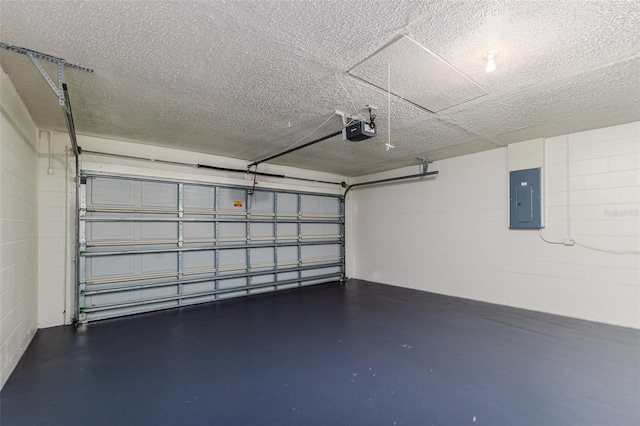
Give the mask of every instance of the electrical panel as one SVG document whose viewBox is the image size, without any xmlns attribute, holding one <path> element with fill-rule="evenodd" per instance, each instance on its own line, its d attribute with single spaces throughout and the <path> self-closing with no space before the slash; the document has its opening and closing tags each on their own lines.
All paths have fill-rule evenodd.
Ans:
<svg viewBox="0 0 640 426">
<path fill-rule="evenodd" d="M 509 227 L 512 229 L 538 229 L 542 227 L 542 191 L 541 168 L 532 168 L 523 170 L 511 171 L 509 184 L 510 190 L 510 223 Z"/>
</svg>

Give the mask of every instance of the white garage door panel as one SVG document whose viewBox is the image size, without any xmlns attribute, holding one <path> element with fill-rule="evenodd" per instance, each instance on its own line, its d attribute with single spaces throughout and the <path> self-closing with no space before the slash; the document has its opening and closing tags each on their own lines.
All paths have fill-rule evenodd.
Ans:
<svg viewBox="0 0 640 426">
<path fill-rule="evenodd" d="M 213 296 L 209 295 L 210 296 L 205 296 L 195 297 L 184 299 L 182 305 L 187 305 L 203 303 L 212 302 L 218 300 L 218 297 L 214 295 Z"/>
<path fill-rule="evenodd" d="M 318 275 L 322 275 L 336 273 L 340 272 L 340 268 L 336 267 L 337 268 L 324 268 L 306 271 L 302 271 L 302 276 L 305 277 L 313 277 Z"/>
<path fill-rule="evenodd" d="M 99 311 L 93 314 L 92 315 L 92 320 L 97 320 L 130 315 L 140 313 L 146 312 L 177 307 L 178 305 L 176 301 L 149 304 L 145 304 L 128 307 L 111 309 L 108 311 Z"/>
<path fill-rule="evenodd" d="M 324 198 L 308 195 L 303 195 L 301 198 L 301 212 L 304 214 L 312 214 L 335 215 L 339 214 L 339 206 L 340 200 L 336 198 L 330 198 L 326 197 Z"/>
<path fill-rule="evenodd" d="M 297 224 L 289 223 L 281 223 L 283 224 L 278 224 L 277 233 L 278 238 L 289 237 L 297 237 L 298 235 L 298 226 Z"/>
<path fill-rule="evenodd" d="M 86 234 L 87 240 L 95 242 L 116 241 L 126 242 L 132 244 L 136 241 L 141 241 L 150 242 L 157 241 L 160 243 L 165 243 L 169 242 L 176 243 L 178 239 L 178 227 L 177 223 L 149 222 L 89 222 L 86 227 Z"/>
<path fill-rule="evenodd" d="M 344 225 L 341 199 L 331 195 L 293 193 L 259 189 L 250 195 L 248 189 L 214 185 L 122 176 L 107 176 L 96 174 L 83 174 L 81 193 L 79 249 L 78 319 L 82 322 L 266 292 L 336 280 L 343 275 Z"/>
<path fill-rule="evenodd" d="M 137 299 L 137 295 L 131 293 L 126 295 L 106 294 L 90 296 L 86 297 L 86 306 L 99 306 L 107 304 L 118 303 L 125 301 L 132 301 Z"/>
<path fill-rule="evenodd" d="M 177 291 L 177 286 L 170 286 L 168 287 L 162 287 L 128 291 L 121 294 L 109 293 L 91 296 L 88 299 L 88 306 L 101 306 L 116 303 L 130 303 L 143 301 L 163 297 L 170 297 L 175 295 Z"/>
<path fill-rule="evenodd" d="M 91 257 L 86 260 L 86 279 L 89 280 L 102 279 L 110 277 L 119 277 L 132 275 L 139 272 L 139 256 L 106 256 L 102 257 Z"/>
<path fill-rule="evenodd" d="M 277 193 L 277 212 L 280 214 L 298 214 L 298 198 L 296 194 L 286 193 Z"/>
<path fill-rule="evenodd" d="M 271 292 L 277 289 L 275 286 L 268 286 L 270 287 L 265 287 L 253 289 L 249 291 L 249 294 L 254 295 L 252 294 L 257 294 Z"/>
<path fill-rule="evenodd" d="M 272 268 L 274 261 L 274 248 L 270 247 L 271 248 L 253 248 L 249 250 L 250 260 L 250 264 L 252 268 L 256 268 L 262 265 L 269 265 L 268 267 Z"/>
<path fill-rule="evenodd" d="M 208 292 L 213 292 L 216 288 L 216 284 L 214 280 L 210 281 L 197 283 L 185 284 L 183 286 L 183 294 L 190 294 Z"/>
<path fill-rule="evenodd" d="M 301 258 L 304 260 L 309 260 L 323 258 L 335 258 L 340 256 L 341 249 L 340 245 L 317 245 L 305 246 L 301 247 Z"/>
<path fill-rule="evenodd" d="M 186 274 L 187 273 L 192 271 L 196 271 L 208 269 L 214 270 L 213 269 L 215 258 L 215 252 L 211 250 L 206 251 L 202 251 L 186 252 L 183 255 L 183 268 Z"/>
<path fill-rule="evenodd" d="M 141 182 L 141 207 L 159 207 L 176 208 L 178 201 L 178 187 L 174 184 L 167 184 L 152 182 Z"/>
<path fill-rule="evenodd" d="M 273 274 L 268 274 L 270 275 L 265 275 L 252 277 L 251 282 L 251 286 L 255 286 L 257 285 L 269 283 L 272 283 L 277 280 L 275 280 L 275 275 Z"/>
<path fill-rule="evenodd" d="M 223 299 L 227 299 L 237 297 L 247 296 L 247 292 L 245 291 L 239 291 L 241 292 L 237 292 L 223 293 L 219 294 L 218 297 L 219 300 Z"/>
<path fill-rule="evenodd" d="M 172 240 L 177 241 L 178 237 L 178 225 L 175 223 L 149 222 L 144 222 L 139 224 L 140 226 L 140 240 L 147 240 L 155 241 L 159 240 Z"/>
<path fill-rule="evenodd" d="M 228 250 L 224 250 L 219 252 L 219 267 L 220 273 L 224 273 L 222 270 L 225 268 L 239 267 L 238 266 L 245 268 L 247 263 L 247 254 L 245 249 L 232 249 Z"/>
<path fill-rule="evenodd" d="M 250 228 L 251 238 L 253 239 L 260 238 L 264 238 L 268 240 L 272 240 L 274 235 L 274 225 L 270 223 L 251 223 Z"/>
<path fill-rule="evenodd" d="M 153 273 L 171 271 L 178 271 L 178 257 L 176 253 L 161 253 L 157 254 L 149 254 L 141 255 L 141 274 L 149 273 Z"/>
<path fill-rule="evenodd" d="M 278 262 L 280 263 L 296 261 L 298 260 L 298 255 L 299 255 L 297 247 L 278 247 L 276 251 L 277 255 Z"/>
<path fill-rule="evenodd" d="M 214 210 L 214 197 L 215 193 L 214 188 L 202 186 L 184 185 L 184 206 L 185 210 Z"/>
<path fill-rule="evenodd" d="M 151 273 L 168 272 L 178 272 L 178 257 L 176 253 L 159 253 L 157 254 L 147 254 L 123 256 L 109 256 L 89 257 L 86 262 L 86 279 L 89 281 L 97 279 L 101 279 L 137 275 L 142 275 Z M 145 248 L 147 247 L 139 246 Z"/>
<path fill-rule="evenodd" d="M 340 224 L 301 224 L 301 235 L 304 237 L 317 237 L 322 238 L 325 236 L 334 236 L 340 234 Z"/>
<path fill-rule="evenodd" d="M 215 236 L 215 223 L 208 223 L 204 222 L 200 223 L 196 222 L 187 222 L 183 224 L 184 234 L 184 243 L 194 243 L 201 242 L 204 240 L 212 240 Z"/>
<path fill-rule="evenodd" d="M 218 287 L 221 289 L 232 289 L 240 287 L 246 287 L 247 282 L 246 279 L 239 278 L 241 279 L 221 279 L 219 282 Z"/>
<path fill-rule="evenodd" d="M 273 213 L 274 193 L 270 192 L 262 192 L 256 191 L 253 196 L 251 200 L 251 211 L 254 213 Z"/>
<path fill-rule="evenodd" d="M 135 204 L 135 189 L 136 183 L 135 181 L 119 179 L 103 179 L 99 180 L 89 180 L 88 183 L 87 193 L 90 194 L 87 201 L 94 206 L 126 206 L 133 207 Z"/>
<path fill-rule="evenodd" d="M 280 285 L 279 284 L 278 289 L 281 290 L 291 289 L 297 287 L 299 286 L 295 284 L 282 284 L 284 285 Z"/>
<path fill-rule="evenodd" d="M 176 286 L 168 286 L 166 287 L 162 287 L 146 289 L 140 291 L 139 294 L 140 300 L 146 300 L 153 299 L 165 296 L 167 297 L 177 295 L 177 290 Z"/>
<path fill-rule="evenodd" d="M 234 189 L 226 188 L 219 188 L 219 200 L 220 206 L 218 210 L 222 213 L 223 212 L 240 212 L 245 211 L 246 203 L 246 198 L 247 194 L 245 190 Z"/>
<path fill-rule="evenodd" d="M 118 222 L 89 222 L 86 227 L 87 237 L 88 241 L 102 241 L 125 240 L 135 240 L 135 233 L 136 223 Z"/>
<path fill-rule="evenodd" d="M 245 240 L 246 238 L 246 231 L 247 231 L 245 223 L 219 223 L 219 238 L 224 241 L 220 241 L 220 243 L 233 243 L 237 245 L 240 242 L 245 242 L 243 241 L 238 241 L 238 239 Z"/>
</svg>

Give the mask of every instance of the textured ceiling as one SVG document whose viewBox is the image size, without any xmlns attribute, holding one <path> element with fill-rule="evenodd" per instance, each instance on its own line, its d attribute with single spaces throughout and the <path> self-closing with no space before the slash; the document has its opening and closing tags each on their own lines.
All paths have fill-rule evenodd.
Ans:
<svg viewBox="0 0 640 426">
<path fill-rule="evenodd" d="M 349 74 L 382 90 L 386 90 L 390 96 L 394 95 L 421 108 L 433 113 L 441 111 L 488 94 L 489 93 L 445 61 L 405 35 L 401 35 L 388 45 L 348 71 Z"/>
<path fill-rule="evenodd" d="M 379 137 L 359 143 L 343 143 L 339 137 L 276 159 L 273 163 L 354 176 L 415 164 L 418 156 L 436 160 L 495 148 L 512 142 L 607 126 L 640 119 L 640 1 L 368 1 L 180 1 L 173 2 L 125 1 L 0 1 L 0 40 L 74 61 L 95 68 L 92 74 L 70 69 L 66 73 L 78 133 L 135 141 L 244 159 L 249 162 L 279 151 L 306 137 L 305 142 L 336 131 L 343 125 L 334 110 L 356 113 L 367 104 L 377 105 Z M 394 97 L 389 111 L 386 93 L 348 75 L 347 71 L 402 34 L 409 36 L 491 93 L 433 115 Z M 40 128 L 65 131 L 63 114 L 48 86 L 25 56 L 2 49 L 0 61 Z M 481 55 L 491 49 L 498 49 L 497 71 L 486 75 Z M 392 150 L 386 151 L 390 117 Z M 53 64 L 43 64 L 55 76 Z"/>
</svg>

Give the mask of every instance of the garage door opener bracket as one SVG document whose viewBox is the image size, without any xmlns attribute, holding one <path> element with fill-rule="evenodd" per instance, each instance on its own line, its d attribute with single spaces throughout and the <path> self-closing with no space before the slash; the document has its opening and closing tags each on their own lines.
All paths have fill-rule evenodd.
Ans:
<svg viewBox="0 0 640 426">
<path fill-rule="evenodd" d="M 91 73 L 95 71 L 92 68 L 73 62 L 68 61 L 64 59 L 29 49 L 9 44 L 4 42 L 0 42 L 0 47 L 12 51 L 26 55 L 38 70 L 49 86 L 57 97 L 60 106 L 65 106 L 66 104 L 63 88 L 64 80 L 64 67 L 68 66 L 72 68 Z M 38 59 L 43 59 L 57 64 L 58 70 L 58 84 L 56 85 L 52 78 L 51 78 Z"/>
<path fill-rule="evenodd" d="M 57 57 L 29 49 L 9 44 L 4 42 L 0 42 L 0 47 L 14 52 L 26 55 L 38 70 L 58 99 L 59 105 L 63 107 L 65 111 L 65 118 L 72 144 L 73 151 L 76 158 L 79 156 L 80 152 L 77 142 L 70 102 L 64 77 L 64 70 L 65 66 L 91 73 L 95 71 L 92 68 Z M 58 84 L 56 84 L 38 60 L 43 59 L 57 64 L 58 76 Z"/>
</svg>

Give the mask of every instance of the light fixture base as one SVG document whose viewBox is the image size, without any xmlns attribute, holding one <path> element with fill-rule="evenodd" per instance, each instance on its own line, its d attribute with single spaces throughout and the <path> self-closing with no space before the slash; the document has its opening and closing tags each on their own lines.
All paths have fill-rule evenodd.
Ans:
<svg viewBox="0 0 640 426">
<path fill-rule="evenodd" d="M 496 66 L 495 59 L 499 54 L 499 51 L 495 50 L 490 50 L 488 51 L 482 55 L 483 60 L 486 61 L 486 66 L 485 70 L 488 74 L 496 70 Z"/>
</svg>

